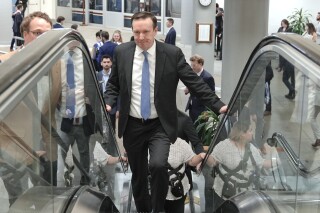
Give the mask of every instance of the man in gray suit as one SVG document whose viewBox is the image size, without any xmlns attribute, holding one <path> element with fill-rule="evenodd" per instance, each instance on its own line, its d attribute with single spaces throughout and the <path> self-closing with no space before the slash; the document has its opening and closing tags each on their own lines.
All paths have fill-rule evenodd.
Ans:
<svg viewBox="0 0 320 213">
<path fill-rule="evenodd" d="M 157 19 L 152 13 L 146 12 L 138 12 L 133 15 L 131 19 L 132 27 L 134 38 L 134 42 L 128 42 L 118 46 L 115 50 L 114 54 L 112 71 L 107 85 L 106 96 L 106 107 L 109 112 L 119 95 L 121 100 L 120 108 L 118 133 L 119 137 L 123 137 L 123 143 L 127 153 L 130 166 L 132 173 L 132 182 L 133 194 L 137 210 L 137 212 L 164 212 L 164 204 L 168 188 L 169 180 L 167 163 L 170 145 L 176 140 L 178 123 L 176 101 L 176 90 L 179 79 L 207 106 L 218 113 L 226 112 L 227 108 L 200 77 L 196 75 L 186 61 L 181 49 L 173 45 L 169 45 L 155 40 L 157 33 Z M 151 175 L 151 196 L 149 195 L 148 184 L 148 176 L 149 170 Z M 150 157 L 148 163 L 148 150 Z"/>
</svg>

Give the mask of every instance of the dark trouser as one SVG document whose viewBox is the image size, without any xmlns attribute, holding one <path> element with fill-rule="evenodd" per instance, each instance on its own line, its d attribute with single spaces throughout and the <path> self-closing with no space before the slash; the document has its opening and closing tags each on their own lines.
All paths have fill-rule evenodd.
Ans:
<svg viewBox="0 0 320 213">
<path fill-rule="evenodd" d="M 10 47 L 10 51 L 12 48 L 13 50 L 14 44 L 16 40 L 17 39 L 13 38 L 12 39 Z M 23 42 L 21 40 L 17 40 L 16 46 L 21 46 Z M 19 31 L 18 33 L 14 33 L 14 37 L 15 36 L 21 37 L 21 33 Z"/>
<path fill-rule="evenodd" d="M 184 211 L 186 195 L 177 200 L 166 200 L 165 203 L 165 212 L 168 213 L 184 213 Z"/>
<path fill-rule="evenodd" d="M 74 125 L 69 133 L 61 132 L 61 137 L 64 143 L 64 146 L 61 152 L 63 161 L 64 163 L 65 161 L 70 144 L 72 148 L 75 141 L 76 141 L 80 157 L 80 163 L 86 172 L 89 173 L 90 161 L 89 146 L 89 142 L 90 136 L 86 136 L 84 133 L 83 126 L 81 125 Z M 88 181 L 82 173 L 82 177 L 80 183 L 82 185 L 88 185 L 89 183 L 89 179 Z"/>
<path fill-rule="evenodd" d="M 128 159 L 132 173 L 132 184 L 133 194 L 136 206 L 138 212 L 151 212 L 151 209 L 155 213 L 164 211 L 164 206 L 168 189 L 169 179 L 167 168 L 167 163 L 169 152 L 171 142 L 161 125 L 160 120 L 156 119 L 142 124 L 141 119 L 129 117 L 127 125 L 123 137 L 123 141 L 124 147 L 127 153 Z M 150 196 L 148 188 L 148 167 L 151 174 L 151 198 Z M 148 165 L 148 147 L 149 149 L 150 159 Z"/>
<path fill-rule="evenodd" d="M 48 161 L 47 161 L 42 164 L 44 168 L 44 170 L 42 174 L 43 179 L 47 182 L 51 184 L 53 186 L 57 186 L 57 161 L 52 161 L 54 162 Z"/>
<path fill-rule="evenodd" d="M 289 90 L 289 94 L 290 94 L 295 91 L 295 78 L 294 67 L 290 62 L 286 62 L 283 68 L 284 69 L 283 74 L 282 82 L 283 80 L 283 82 Z M 289 78 L 291 82 L 290 84 L 289 82 Z"/>
<path fill-rule="evenodd" d="M 270 97 L 269 101 L 266 105 L 266 111 L 270 111 L 271 113 L 271 92 L 270 85 L 270 81 L 265 82 L 268 83 L 269 89 L 269 93 Z"/>
</svg>

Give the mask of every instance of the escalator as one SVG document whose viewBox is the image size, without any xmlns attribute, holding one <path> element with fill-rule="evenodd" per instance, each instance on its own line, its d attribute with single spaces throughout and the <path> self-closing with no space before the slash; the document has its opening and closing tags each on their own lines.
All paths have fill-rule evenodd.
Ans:
<svg viewBox="0 0 320 213">
<path fill-rule="evenodd" d="M 253 137 L 251 144 L 259 150 L 267 164 L 261 164 L 259 168 L 259 176 L 255 180 L 258 184 L 251 183 L 248 188 L 240 190 L 231 198 L 224 197 L 225 202 L 211 211 L 223 212 L 318 212 L 320 201 L 319 189 L 320 185 L 320 158 L 318 147 L 312 146 L 316 139 L 316 126 L 320 121 L 316 116 L 320 105 L 318 97 L 320 93 L 320 46 L 295 34 L 275 34 L 262 40 L 250 56 L 229 104 L 229 111 L 222 119 L 202 167 L 205 169 L 210 155 L 217 145 L 227 138 L 225 131 L 226 122 L 235 121 L 231 126 L 235 123 L 241 124 L 250 123 L 250 127 L 253 131 Z M 270 85 L 272 109 L 271 114 L 264 115 L 268 101 L 266 97 L 266 72 L 268 64 L 272 66 L 274 75 Z M 286 84 L 294 85 L 294 99 L 287 95 L 289 91 Z M 289 71 L 293 73 L 295 82 L 290 81 L 286 82 Z M 277 69 L 282 59 L 286 64 L 281 71 Z M 212 196 L 211 200 L 215 201 Z"/>
<path fill-rule="evenodd" d="M 116 165 L 108 165 L 102 168 L 108 170 L 107 179 L 97 179 L 104 171 L 97 172 L 101 167 L 97 162 L 97 158 L 107 158 L 107 156 L 119 157 L 121 152 L 112 127 L 110 119 L 105 110 L 103 98 L 99 88 L 89 51 L 84 40 L 80 34 L 71 30 L 52 30 L 40 36 L 9 59 L 0 64 L 0 192 L 1 212 L 119 212 L 123 195 L 117 186 L 131 177 L 123 174 L 124 162 L 119 158 L 120 163 Z M 97 157 L 92 154 L 98 143 L 105 149 Z M 74 75 L 68 74 L 71 65 Z M 70 84 L 69 76 L 73 76 L 74 81 Z M 70 96 L 74 99 L 73 104 L 69 104 Z M 75 146 L 65 146 L 68 141 Z M 122 179 L 120 183 L 118 180 L 120 175 Z M 63 161 L 62 155 L 67 155 Z"/>
<path fill-rule="evenodd" d="M 134 212 L 135 208 L 130 189 L 131 171 L 124 173 L 124 163 L 107 166 L 105 174 L 109 174 L 102 188 L 95 172 L 97 160 L 92 154 L 96 144 L 100 144 L 106 150 L 108 155 L 118 157 L 122 151 L 119 140 L 115 136 L 110 120 L 104 108 L 104 101 L 99 89 L 101 82 L 97 82 L 88 47 L 79 33 L 69 30 L 52 30 L 40 36 L 14 56 L 0 65 L 0 204 L 3 212 Z M 319 186 L 318 177 L 320 164 L 319 151 L 311 146 L 314 141 L 313 131 L 310 122 L 315 94 L 320 84 L 320 47 L 294 34 L 278 34 L 264 39 L 253 52 L 243 72 L 229 105 L 229 112 L 223 117 L 208 153 L 210 154 L 216 145 L 227 137 L 223 131 L 228 118 L 241 121 L 249 108 L 249 117 L 254 129 L 254 145 L 262 149 L 264 158 L 271 161 L 271 168 L 263 170 L 259 178 L 260 188 L 245 190 L 228 199 L 220 208 L 221 213 L 225 205 L 237 212 L 316 212 L 319 204 Z M 89 127 L 92 133 L 89 138 L 90 165 L 85 165 L 78 151 L 77 142 L 67 155 L 66 162 L 74 166 L 72 183 L 66 188 L 66 167 L 62 158 L 62 152 L 69 148 L 64 146 L 66 136 L 62 130 L 62 123 L 66 109 L 63 104 L 63 94 L 68 90 L 62 85 L 66 85 L 67 67 L 70 51 L 73 56 L 73 65 L 83 80 L 80 96 L 83 103 L 84 116 L 91 116 Z M 187 200 L 186 211 L 195 212 L 213 212 L 212 179 L 213 168 L 208 167 L 204 160 L 201 175 L 193 174 L 194 190 Z M 284 95 L 288 92 L 282 81 L 283 72 L 276 71 L 280 55 L 294 66 L 297 93 L 294 100 L 286 99 Z M 271 83 L 272 105 L 272 116 L 264 116 L 265 104 L 265 76 L 266 68 L 270 61 L 274 71 L 274 77 Z M 89 185 L 81 185 L 83 179 L 87 181 Z"/>
</svg>

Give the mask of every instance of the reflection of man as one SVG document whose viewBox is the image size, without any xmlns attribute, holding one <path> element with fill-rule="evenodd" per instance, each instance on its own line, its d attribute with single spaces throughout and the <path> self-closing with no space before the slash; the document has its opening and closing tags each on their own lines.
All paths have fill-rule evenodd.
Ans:
<svg viewBox="0 0 320 213">
<path fill-rule="evenodd" d="M 38 150 L 41 139 L 36 137 L 40 135 L 40 125 L 30 125 L 30 123 L 39 124 L 39 121 L 32 122 L 34 119 L 39 118 L 39 112 L 33 110 L 32 104 L 36 104 L 35 96 L 31 93 L 29 93 L 22 102 L 15 107 L 8 117 L 5 118 L 4 123 L 1 129 L 0 140 L 1 152 L 7 156 L 5 160 L 12 158 L 12 161 L 6 163 L 10 163 L 16 168 L 14 169 L 22 168 L 26 165 L 28 166 L 32 163 L 32 159 L 23 151 L 22 151 L 15 145 L 17 141 L 21 140 L 34 150 Z M 24 38 L 24 45 L 26 46 L 43 33 L 51 29 L 52 25 L 51 20 L 47 14 L 40 12 L 34 12 L 26 17 L 21 24 L 21 32 Z M 10 206 L 23 192 L 23 188 L 19 179 L 15 179 L 19 172 L 15 171 L 14 175 L 6 178 L 2 177 L 5 186 L 8 192 Z M 44 151 L 35 151 L 38 156 L 46 157 L 55 162 L 52 166 L 52 169 L 56 168 L 56 156 L 52 156 L 55 150 L 50 150 L 53 152 L 49 153 Z M 7 54 L 0 56 L 0 61 L 5 61 L 19 51 L 14 51 Z M 12 134 L 9 136 L 2 131 L 9 128 L 10 130 L 16 131 L 17 138 L 12 137 Z M 8 128 L 7 128 L 3 128 L 5 124 Z M 51 179 L 46 179 L 49 183 Z"/>
<path fill-rule="evenodd" d="M 204 60 L 201 56 L 197 55 L 195 55 L 190 58 L 191 64 L 191 66 L 194 72 L 204 80 L 213 92 L 215 92 L 215 83 L 214 79 L 210 73 L 203 69 L 204 61 Z M 188 102 L 186 106 L 186 111 L 189 110 L 189 115 L 191 118 L 194 123 L 195 121 L 202 112 L 207 110 L 206 106 L 202 104 L 202 103 L 195 95 L 191 93 Z M 188 88 L 185 89 L 185 94 L 188 94 L 189 92 Z"/>
<path fill-rule="evenodd" d="M 317 30 L 316 28 L 317 38 L 317 44 L 319 44 L 320 46 L 320 13 L 319 11 L 316 17 L 317 22 L 318 20 Z"/>
<path fill-rule="evenodd" d="M 173 26 L 174 22 L 175 21 L 171 18 L 168 18 L 166 24 L 167 28 L 169 28 L 169 30 L 165 38 L 165 43 L 175 45 L 176 39 L 176 32 Z"/>
<path fill-rule="evenodd" d="M 167 163 L 170 144 L 176 140 L 178 123 L 176 101 L 176 91 L 179 78 L 186 84 L 193 93 L 198 96 L 204 103 L 215 111 L 225 112 L 227 108 L 221 101 L 193 71 L 187 63 L 181 50 L 175 46 L 156 41 L 155 37 L 157 34 L 157 19 L 152 13 L 146 12 L 140 12 L 133 15 L 131 19 L 133 33 L 135 42 L 128 42 L 118 46 L 115 51 L 112 72 L 108 82 L 106 94 L 106 109 L 111 112 L 111 107 L 115 102 L 119 95 L 121 100 L 120 108 L 118 133 L 121 138 L 123 135 L 123 143 L 127 153 L 130 166 L 132 173 L 132 181 L 133 195 L 138 212 L 164 212 L 164 204 L 168 190 L 169 178 L 167 168 Z M 148 183 L 148 176 L 149 170 L 151 175 L 151 198 L 149 194 Z M 148 162 L 148 150 L 150 157 Z"/>
<path fill-rule="evenodd" d="M 62 67 L 61 76 L 61 99 L 60 114 L 62 118 L 61 127 L 61 138 L 63 139 L 64 145 L 62 152 L 62 157 L 65 163 L 66 156 L 69 148 L 71 146 L 76 142 L 80 156 L 80 163 L 86 172 L 89 173 L 90 160 L 89 143 L 90 135 L 93 134 L 93 130 L 91 120 L 92 119 L 89 99 L 85 95 L 84 74 L 84 70 L 81 50 L 77 48 L 65 54 L 63 58 L 65 62 L 65 67 Z M 89 184 L 89 180 L 87 179 L 85 173 L 81 175 L 80 185 L 85 185 Z M 65 177 L 66 185 L 71 184 L 71 180 L 67 179 L 70 177 Z M 66 175 L 70 172 L 66 170 Z"/>
</svg>

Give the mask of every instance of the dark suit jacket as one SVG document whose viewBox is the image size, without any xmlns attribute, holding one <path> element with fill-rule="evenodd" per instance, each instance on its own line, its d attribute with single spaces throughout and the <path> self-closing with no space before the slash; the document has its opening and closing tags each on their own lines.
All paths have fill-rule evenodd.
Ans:
<svg viewBox="0 0 320 213">
<path fill-rule="evenodd" d="M 201 78 L 196 75 L 186 61 L 181 49 L 175 46 L 156 41 L 156 57 L 155 74 L 154 97 L 155 107 L 161 124 L 171 141 L 174 142 L 177 137 L 177 129 L 178 125 L 176 101 L 176 92 L 179 79 L 187 86 L 192 93 L 196 95 L 209 107 L 217 113 L 224 104 L 220 100 L 203 81 Z M 133 42 L 128 42 L 118 46 L 115 50 L 112 69 L 112 72 L 107 85 L 106 96 L 106 103 L 111 106 L 115 103 L 119 95 L 121 100 L 120 109 L 118 134 L 121 138 L 126 128 L 130 110 L 132 82 L 132 73 L 133 61 L 136 44 Z"/>
<path fill-rule="evenodd" d="M 197 133 L 192 121 L 190 117 L 184 113 L 178 110 L 178 137 L 186 141 L 187 142 L 191 142 L 192 146 L 193 147 L 196 154 L 198 154 L 204 151 L 203 149 L 203 145 Z"/>
<path fill-rule="evenodd" d="M 110 58 L 113 58 L 114 52 L 114 50 L 117 45 L 117 44 L 110 41 L 105 42 L 101 47 L 100 46 L 99 53 L 97 59 L 97 61 L 100 65 L 101 60 L 103 55 L 108 55 L 112 57 Z"/>
<path fill-rule="evenodd" d="M 165 43 L 175 45 L 176 39 L 176 32 L 174 28 L 172 27 L 167 34 L 165 38 Z"/>
<path fill-rule="evenodd" d="M 52 27 L 55 29 L 62 28 L 64 27 L 59 23 L 55 23 L 55 25 L 54 23 Z"/>
<path fill-rule="evenodd" d="M 17 13 L 13 16 L 13 20 L 14 20 L 13 26 L 12 28 L 14 33 L 19 33 L 20 36 L 20 26 L 22 22 L 23 18 L 22 14 L 23 13 L 19 12 Z"/>
<path fill-rule="evenodd" d="M 99 71 L 97 74 L 97 77 L 99 85 L 99 90 L 101 94 L 104 98 L 105 100 L 103 89 L 103 71 Z M 112 106 L 112 109 L 110 113 L 112 115 L 116 114 L 116 113 L 119 109 L 120 105 L 120 101 L 119 98 L 118 98 L 116 103 Z"/>
<path fill-rule="evenodd" d="M 189 109 L 195 115 L 200 115 L 202 112 L 207 110 L 207 109 L 203 103 L 191 92 L 190 91 L 190 96 L 188 102 L 186 106 L 186 111 Z M 214 93 L 215 91 L 215 82 L 213 77 L 210 73 L 205 70 L 204 69 L 200 76 L 204 81 L 210 88 Z"/>
</svg>

